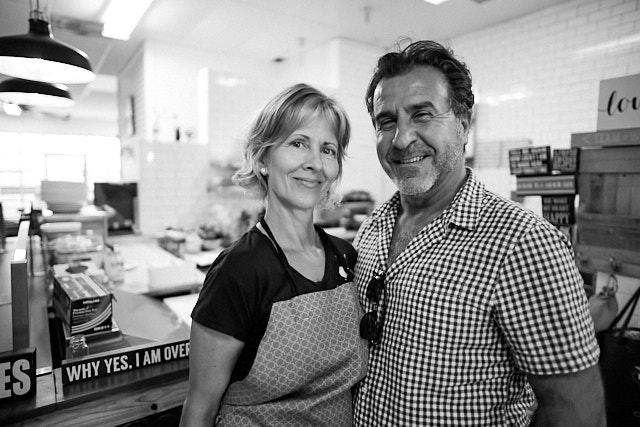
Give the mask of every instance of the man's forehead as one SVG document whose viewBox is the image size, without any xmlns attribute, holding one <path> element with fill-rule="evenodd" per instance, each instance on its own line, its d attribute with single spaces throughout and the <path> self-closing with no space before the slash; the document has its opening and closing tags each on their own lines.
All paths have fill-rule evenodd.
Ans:
<svg viewBox="0 0 640 427">
<path fill-rule="evenodd" d="M 391 107 L 391 105 L 407 107 L 416 104 L 424 104 L 428 102 L 437 107 L 447 107 L 449 99 L 448 94 L 448 84 L 442 72 L 432 67 L 418 67 L 408 73 L 381 80 L 376 88 L 373 98 L 374 108 L 377 109 Z"/>
</svg>

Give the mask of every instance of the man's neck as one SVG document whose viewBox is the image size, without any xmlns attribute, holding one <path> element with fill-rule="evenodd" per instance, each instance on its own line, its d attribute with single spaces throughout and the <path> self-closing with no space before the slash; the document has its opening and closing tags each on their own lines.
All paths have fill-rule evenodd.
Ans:
<svg viewBox="0 0 640 427">
<path fill-rule="evenodd" d="M 390 266 L 393 262 L 419 233 L 423 229 L 442 213 L 452 201 L 460 188 L 466 183 L 466 169 L 463 169 L 462 175 L 451 180 L 448 186 L 443 186 L 431 194 L 415 195 L 401 195 L 401 199 L 397 218 L 394 227 L 387 265 Z"/>
</svg>

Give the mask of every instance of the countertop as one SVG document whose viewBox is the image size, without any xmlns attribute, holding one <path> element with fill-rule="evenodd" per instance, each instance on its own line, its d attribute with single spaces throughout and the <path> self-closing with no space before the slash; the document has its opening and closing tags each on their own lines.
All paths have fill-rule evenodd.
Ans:
<svg viewBox="0 0 640 427">
<path fill-rule="evenodd" d="M 30 296 L 31 339 L 30 345 L 37 348 L 38 366 L 35 397 L 8 401 L 0 400 L 0 419 L 3 425 L 47 425 L 84 426 L 88 425 L 115 426 L 182 406 L 188 386 L 188 358 L 182 358 L 97 378 L 66 384 L 62 383 L 61 366 L 55 366 L 50 338 L 52 332 L 49 328 L 51 322 L 50 291 L 47 286 L 38 242 L 36 237 L 33 252 L 34 274 L 29 276 Z M 113 315 L 122 333 L 120 338 L 111 343 L 93 347 L 94 351 L 108 352 L 114 348 L 126 349 L 159 343 L 170 343 L 188 340 L 190 327 L 162 301 L 139 292 L 132 292 L 124 287 L 112 289 L 115 299 L 113 306 Z M 0 268 L 4 269 L 6 257 L 12 253 L 9 240 L 7 250 L 1 257 Z M 2 322 L 2 336 L 11 333 Z M 134 235 L 129 243 L 137 243 Z M 142 243 L 147 244 L 152 242 L 142 239 Z M 0 292 L 5 292 L 3 284 Z"/>
</svg>

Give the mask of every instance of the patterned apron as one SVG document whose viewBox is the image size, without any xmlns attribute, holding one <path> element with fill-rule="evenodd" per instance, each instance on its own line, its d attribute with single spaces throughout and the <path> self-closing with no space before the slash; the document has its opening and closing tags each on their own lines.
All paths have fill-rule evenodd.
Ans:
<svg viewBox="0 0 640 427">
<path fill-rule="evenodd" d="M 367 342 L 359 337 L 358 325 L 362 314 L 351 272 L 343 284 L 332 289 L 297 296 L 292 299 L 273 304 L 268 324 L 249 374 L 243 380 L 230 384 L 223 399 L 218 426 L 327 426 L 336 427 L 352 425 L 352 398 L 351 389 L 366 373 L 368 350 Z M 272 240 L 283 266 L 288 273 L 289 281 L 293 280 L 290 267 L 282 250 L 273 237 L 265 222 L 261 221 L 262 226 Z M 324 239 L 341 261 L 340 273 L 349 271 L 345 258 L 328 238 Z"/>
</svg>

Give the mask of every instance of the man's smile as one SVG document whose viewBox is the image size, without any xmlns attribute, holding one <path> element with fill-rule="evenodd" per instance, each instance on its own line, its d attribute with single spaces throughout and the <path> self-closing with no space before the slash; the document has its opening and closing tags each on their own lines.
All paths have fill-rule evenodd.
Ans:
<svg viewBox="0 0 640 427">
<path fill-rule="evenodd" d="M 418 162 L 422 160 L 428 156 L 426 155 L 422 155 L 420 156 L 416 156 L 406 159 L 399 159 L 393 160 L 394 163 L 401 164 L 409 164 Z"/>
</svg>

